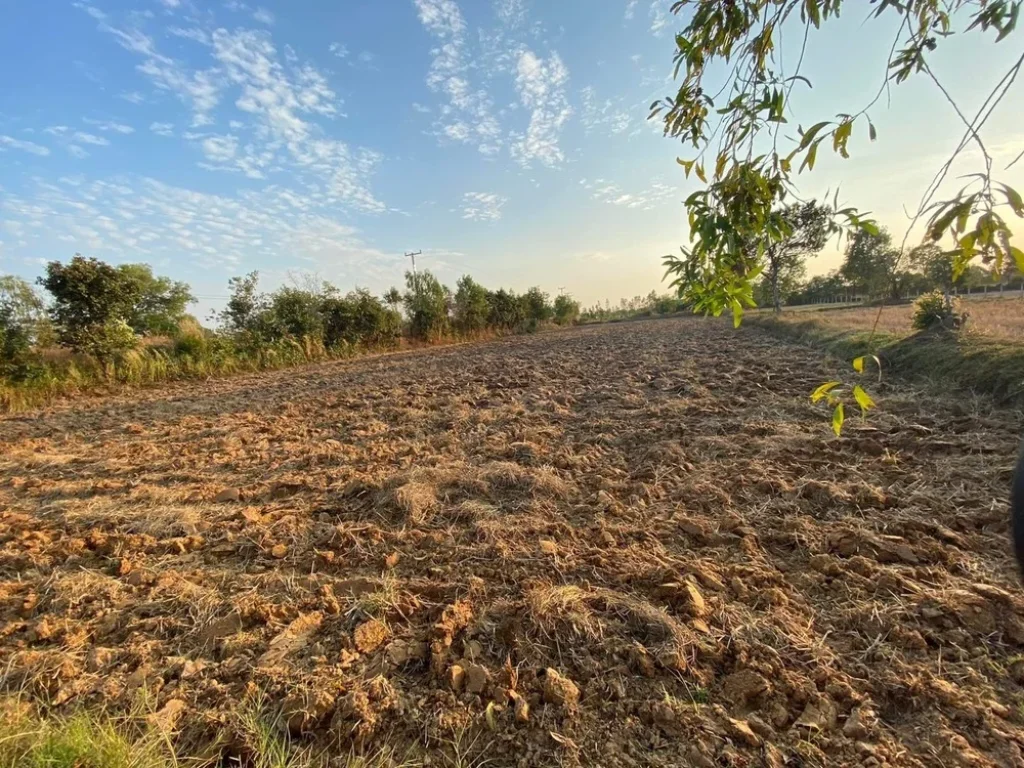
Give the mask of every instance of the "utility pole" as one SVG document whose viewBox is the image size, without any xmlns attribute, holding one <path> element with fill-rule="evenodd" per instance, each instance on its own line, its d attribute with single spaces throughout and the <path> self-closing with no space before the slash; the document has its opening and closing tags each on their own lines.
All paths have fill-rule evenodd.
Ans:
<svg viewBox="0 0 1024 768">
<path fill-rule="evenodd" d="M 412 268 L 414 275 L 417 275 L 416 264 L 416 256 L 422 254 L 422 250 L 418 250 L 420 251 L 404 253 L 406 257 L 411 258 L 412 264 Z"/>
<path fill-rule="evenodd" d="M 559 296 L 564 295 L 565 289 L 565 287 L 559 287 Z"/>
</svg>

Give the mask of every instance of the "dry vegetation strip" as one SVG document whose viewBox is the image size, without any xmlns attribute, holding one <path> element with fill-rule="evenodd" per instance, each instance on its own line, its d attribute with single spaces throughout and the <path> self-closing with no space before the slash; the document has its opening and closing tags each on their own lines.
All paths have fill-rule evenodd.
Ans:
<svg viewBox="0 0 1024 768">
<path fill-rule="evenodd" d="M 144 696 L 183 754 L 255 762 L 238 713 L 260 696 L 300 744 L 336 755 L 392 749 L 409 765 L 543 765 L 1015 765 L 1024 760 L 1024 607 L 1008 552 L 1005 499 L 1019 432 L 1018 415 L 958 396 L 938 400 L 887 379 L 879 391 L 882 407 L 867 424 L 851 421 L 838 441 L 806 394 L 833 372 L 818 352 L 779 341 L 760 330 L 683 318 L 605 326 L 150 391 L 0 420 L 0 652 L 5 690 L 65 713 L 83 706 L 127 711 Z"/>
</svg>

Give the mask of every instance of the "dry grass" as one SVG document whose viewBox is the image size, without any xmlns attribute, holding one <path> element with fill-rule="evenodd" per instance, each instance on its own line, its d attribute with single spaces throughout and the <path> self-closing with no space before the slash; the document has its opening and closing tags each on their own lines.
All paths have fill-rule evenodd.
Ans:
<svg viewBox="0 0 1024 768">
<path fill-rule="evenodd" d="M 837 332 L 850 331 L 871 332 L 878 317 L 877 332 L 888 335 L 903 336 L 912 334 L 911 319 L 914 310 L 912 304 L 882 307 L 879 319 L 879 307 L 862 307 L 784 312 L 781 318 L 783 322 L 803 322 L 812 321 L 823 329 Z M 1024 299 L 1014 293 L 1005 297 L 980 298 L 976 296 L 962 299 L 963 307 L 969 313 L 968 329 L 973 333 L 1000 340 L 1024 340 Z"/>
</svg>

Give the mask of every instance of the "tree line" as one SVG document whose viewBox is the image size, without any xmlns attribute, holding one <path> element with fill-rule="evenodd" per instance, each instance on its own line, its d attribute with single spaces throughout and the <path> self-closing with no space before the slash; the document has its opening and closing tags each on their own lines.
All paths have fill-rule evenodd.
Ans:
<svg viewBox="0 0 1024 768">
<path fill-rule="evenodd" d="M 918 245 L 905 253 L 893 244 L 891 234 L 884 228 L 856 230 L 846 242 L 842 265 L 828 274 L 806 278 L 807 261 L 820 253 L 836 230 L 833 208 L 813 200 L 783 208 L 776 212 L 784 224 L 783 234 L 766 245 L 759 239 L 752 238 L 746 247 L 752 251 L 761 250 L 760 274 L 754 284 L 752 297 L 757 306 L 772 307 L 779 312 L 782 306 L 808 304 L 848 296 L 870 301 L 896 300 L 933 291 L 947 293 L 986 285 L 993 286 L 1021 277 L 1013 264 L 1004 264 L 1002 273 L 992 265 L 972 264 L 957 275 L 955 267 L 956 253 L 944 250 L 934 243 Z"/>
<path fill-rule="evenodd" d="M 77 254 L 69 262 L 50 261 L 36 283 L 45 293 L 18 277 L 0 275 L 0 403 L 11 407 L 16 396 L 34 401 L 93 382 L 115 380 L 131 382 L 265 368 L 397 347 L 411 340 L 431 343 L 490 334 L 530 333 L 548 324 L 571 325 L 579 321 L 580 305 L 567 294 L 552 299 L 537 286 L 521 294 L 507 289 L 489 290 L 467 275 L 458 280 L 454 292 L 428 271 L 406 272 L 404 290 L 394 287 L 380 297 L 361 287 L 344 292 L 328 282 L 308 279 L 267 292 L 260 289 L 258 272 L 231 278 L 226 306 L 205 326 L 186 311 L 195 299 L 189 284 L 158 275 L 146 264 L 113 265 Z"/>
</svg>

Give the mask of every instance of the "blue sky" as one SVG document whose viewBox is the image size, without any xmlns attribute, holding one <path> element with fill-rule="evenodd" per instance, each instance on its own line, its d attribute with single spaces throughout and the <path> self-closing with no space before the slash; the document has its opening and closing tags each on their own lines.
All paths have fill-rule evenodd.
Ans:
<svg viewBox="0 0 1024 768">
<path fill-rule="evenodd" d="M 81 253 L 114 262 L 147 261 L 159 272 L 189 281 L 202 298 L 199 315 L 218 304 L 230 276 L 258 269 L 269 288 L 300 272 L 316 273 L 344 288 L 362 284 L 378 292 L 402 281 L 406 250 L 424 250 L 420 263 L 451 283 L 465 271 L 492 287 L 567 289 L 586 303 L 661 289 L 660 257 L 686 239 L 682 200 L 693 188 L 673 159 L 686 151 L 644 120 L 651 100 L 670 91 L 671 32 L 681 24 L 668 11 L 670 0 L 307 0 L 244 2 L 236 0 L 50 0 L 6 3 L 0 11 L 0 71 L 7 73 L 0 94 L 0 270 L 33 278 L 45 262 Z M 928 178 L 958 138 L 956 116 L 933 87 L 919 80 L 895 89 L 892 108 L 882 103 L 872 113 L 880 140 L 851 142 L 855 161 L 824 160 L 802 188 L 811 196 L 840 186 L 842 200 L 869 210 L 895 229 L 905 226 L 902 205 L 913 206 Z M 812 40 L 804 65 L 817 87 L 800 98 L 797 114 L 805 124 L 860 107 L 878 86 L 887 49 L 886 24 L 853 17 L 832 24 Z M 953 42 L 938 71 L 969 109 L 985 96 L 978 84 L 996 81 L 1012 56 L 1013 37 L 1000 48 Z M 1012 106 L 990 122 L 986 139 L 1003 160 L 1024 148 Z M 836 265 L 839 255 L 829 251 L 812 266 L 816 273 Z M 1003 176 L 1013 184 L 1022 181 L 1019 166 Z"/>
</svg>

